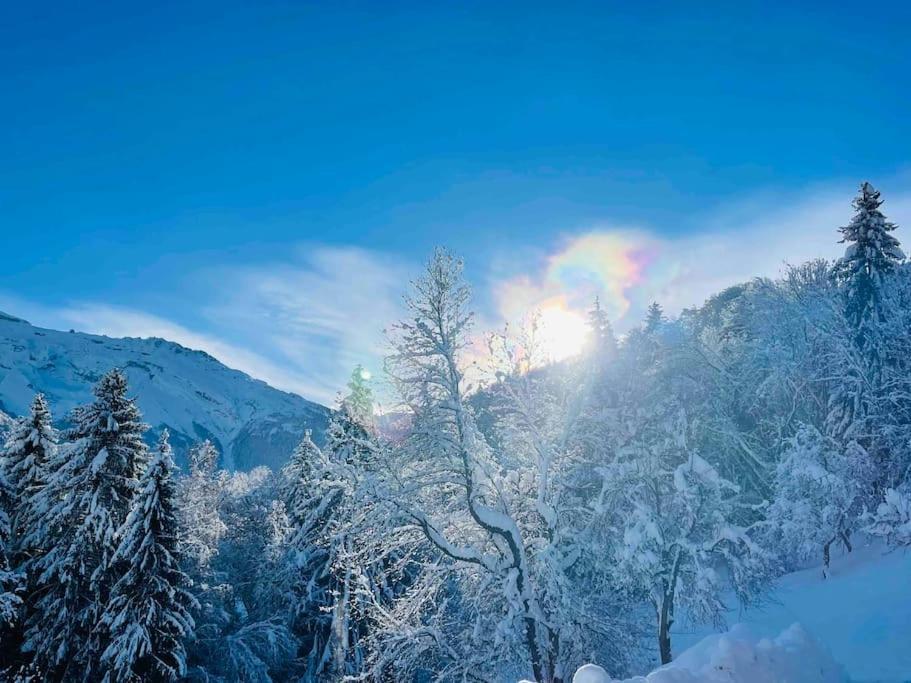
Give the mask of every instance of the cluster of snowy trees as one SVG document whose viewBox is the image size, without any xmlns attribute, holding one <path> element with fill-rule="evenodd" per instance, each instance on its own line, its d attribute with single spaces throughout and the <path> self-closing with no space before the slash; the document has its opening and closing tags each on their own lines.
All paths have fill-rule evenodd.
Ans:
<svg viewBox="0 0 911 683">
<path fill-rule="evenodd" d="M 827 572 L 836 547 L 850 551 L 860 533 L 911 546 L 911 276 L 875 189 L 865 183 L 854 203 L 856 214 L 842 231 L 845 257 L 793 266 L 778 280 L 758 280 L 731 288 L 670 320 L 655 303 L 641 325 L 618 340 L 597 300 L 590 313 L 590 342 L 582 357 L 547 365 L 537 323 L 488 336 L 489 363 L 471 362 L 478 337 L 460 261 L 444 250 L 436 251 L 406 297 L 408 316 L 393 328 L 386 372 L 401 402 L 395 431 L 377 428 L 367 373 L 357 367 L 320 445 L 308 433 L 280 472 L 228 473 L 218 468 L 218 452 L 208 441 L 193 448 L 186 473 L 175 476 L 166 435 L 150 453 L 141 438 L 145 427 L 118 371 L 99 381 L 95 402 L 76 411 L 59 438 L 41 396 L 9 432 L 0 469 L 0 615 L 3 667 L 14 680 L 206 681 L 363 680 L 519 680 L 561 683 L 584 661 L 602 661 L 615 676 L 628 672 L 653 650 L 662 663 L 673 659 L 671 627 L 680 620 L 721 622 L 733 596 L 743 605 L 761 598 L 774 577 L 795 567 L 822 564 Z"/>
<path fill-rule="evenodd" d="M 28 415 L 15 422 L 6 441 L 2 457 L 3 515 L 2 544 L 2 670 L 9 681 L 94 680 L 103 681 L 172 680 L 185 672 L 184 638 L 192 632 L 194 599 L 186 589 L 187 580 L 179 564 L 178 522 L 172 457 L 166 431 L 151 453 L 142 439 L 146 427 L 134 402 L 128 397 L 125 377 L 114 370 L 98 382 L 93 403 L 77 408 L 70 417 L 73 426 L 60 439 L 52 425 L 49 407 L 41 394 L 35 397 Z"/>
</svg>

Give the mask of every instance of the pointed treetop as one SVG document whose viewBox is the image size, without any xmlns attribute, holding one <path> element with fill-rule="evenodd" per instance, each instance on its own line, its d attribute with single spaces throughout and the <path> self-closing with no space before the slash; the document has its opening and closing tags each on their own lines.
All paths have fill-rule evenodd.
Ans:
<svg viewBox="0 0 911 683">
<path fill-rule="evenodd" d="M 882 290 L 885 277 L 905 258 L 898 241 L 891 233 L 898 227 L 887 220 L 880 209 L 883 202 L 879 192 L 868 182 L 864 182 L 853 202 L 855 213 L 848 225 L 838 228 L 842 236 L 841 243 L 848 243 L 844 256 L 836 263 L 834 271 L 837 278 L 844 284 L 847 297 L 847 313 L 853 324 L 859 329 L 865 326 L 867 322 L 878 319 L 882 313 Z M 861 333 L 860 338 L 864 339 L 865 335 Z"/>
<path fill-rule="evenodd" d="M 662 307 L 656 302 L 652 302 L 648 308 L 645 321 L 645 328 L 647 332 L 654 332 L 665 320 L 665 319 Z"/>
<path fill-rule="evenodd" d="M 172 458 L 172 449 L 169 442 L 169 431 L 166 427 L 160 434 L 156 448 L 156 457 L 161 458 L 165 457 Z"/>
<path fill-rule="evenodd" d="M 610 322 L 606 313 L 600 303 L 600 298 L 596 295 L 592 309 L 588 312 L 588 321 L 591 337 L 591 348 L 597 353 L 611 353 L 616 350 L 616 342 Z"/>
<path fill-rule="evenodd" d="M 195 445 L 190 451 L 188 456 L 189 466 L 191 473 L 205 473 L 210 474 L 215 471 L 218 461 L 219 455 L 216 448 L 209 439 L 205 440 Z"/>
<path fill-rule="evenodd" d="M 373 395 L 369 383 L 372 376 L 362 365 L 358 364 L 354 369 L 347 385 L 349 392 L 342 400 L 343 406 L 354 419 L 365 425 L 370 425 L 373 421 Z"/>
</svg>

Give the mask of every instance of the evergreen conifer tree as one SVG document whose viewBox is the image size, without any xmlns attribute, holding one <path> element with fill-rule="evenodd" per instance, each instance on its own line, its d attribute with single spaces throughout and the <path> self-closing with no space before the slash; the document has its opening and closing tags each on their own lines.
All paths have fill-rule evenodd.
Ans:
<svg viewBox="0 0 911 683">
<path fill-rule="evenodd" d="M 98 663 L 104 648 L 102 629 L 98 627 L 118 573 L 114 557 L 117 546 L 118 531 L 126 518 L 147 458 L 147 449 L 141 438 L 146 426 L 134 401 L 127 396 L 127 379 L 118 369 L 104 375 L 94 389 L 95 401 L 74 410 L 70 418 L 74 426 L 67 435 L 71 443 L 59 449 L 50 463 L 47 484 L 36 497 L 35 506 L 42 521 L 30 531 L 28 540 L 47 551 L 36 560 L 36 601 L 28 622 L 24 650 L 33 653 L 33 664 L 46 680 L 82 681 L 99 679 Z"/>
<path fill-rule="evenodd" d="M 845 254 L 836 264 L 835 273 L 846 289 L 846 314 L 857 332 L 857 342 L 867 350 L 872 350 L 873 340 L 871 336 L 882 315 L 884 279 L 905 258 L 897 240 L 891 233 L 897 226 L 887 220 L 880 209 L 883 202 L 880 193 L 868 182 L 864 182 L 852 204 L 856 212 L 849 224 L 840 228 L 843 243 L 847 243 Z"/>
<path fill-rule="evenodd" d="M 653 302 L 648 306 L 645 322 L 645 331 L 649 333 L 655 332 L 665 320 L 665 319 L 662 307 L 657 302 Z"/>
<path fill-rule="evenodd" d="M 21 606 L 22 576 L 11 569 L 9 543 L 11 535 L 9 510 L 13 507 L 12 489 L 7 480 L 1 467 L 0 469 L 0 643 L 8 644 L 14 640 L 14 630 L 19 620 Z M 0 676 L 13 662 L 15 653 L 10 651 L 5 646 L 0 648 Z M 2 464 L 4 458 L 0 458 Z"/>
<path fill-rule="evenodd" d="M 26 547 L 27 530 L 37 524 L 38 511 L 34 510 L 34 503 L 46 482 L 48 462 L 54 457 L 57 446 L 57 434 L 51 423 L 51 414 L 44 396 L 38 393 L 34 398 L 28 415 L 16 421 L 7 437 L 4 449 L 4 471 L 15 503 L 10 512 L 10 543 L 11 561 L 21 570 L 27 558 L 41 549 Z"/>
<path fill-rule="evenodd" d="M 129 514 L 119 534 L 120 541 L 113 560 L 127 569 L 113 587 L 109 604 L 101 622 L 108 633 L 108 644 L 102 655 L 106 682 L 124 683 L 134 681 L 173 681 L 185 673 L 185 655 L 182 640 L 191 634 L 194 626 L 190 611 L 195 601 L 184 587 L 187 580 L 179 565 L 178 532 L 174 484 L 172 473 L 174 466 L 166 429 L 139 483 L 139 489 Z"/>
<path fill-rule="evenodd" d="M 610 322 L 605 311 L 601 306 L 599 297 L 596 296 L 593 307 L 589 312 L 588 317 L 591 336 L 591 347 L 593 352 L 597 357 L 602 359 L 611 357 L 617 352 L 617 345 Z"/>
</svg>

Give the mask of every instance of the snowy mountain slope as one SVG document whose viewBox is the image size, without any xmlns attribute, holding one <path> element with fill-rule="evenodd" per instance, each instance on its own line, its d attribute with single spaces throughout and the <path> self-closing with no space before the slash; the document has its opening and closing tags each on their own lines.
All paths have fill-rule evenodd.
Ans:
<svg viewBox="0 0 911 683">
<path fill-rule="evenodd" d="M 148 438 L 153 440 L 164 426 L 172 432 L 172 442 L 180 460 L 191 442 L 210 437 L 223 454 L 223 463 L 226 468 L 245 470 L 261 465 L 280 467 L 307 428 L 313 429 L 315 437 L 320 440 L 328 423 L 329 409 L 293 394 L 283 392 L 224 365 L 204 352 L 191 350 L 163 339 L 116 338 L 80 333 L 41 329 L 15 317 L 0 313 L 0 411 L 16 416 L 26 412 L 36 390 L 45 393 L 58 423 L 62 423 L 70 409 L 91 399 L 92 385 L 108 370 L 117 366 L 124 371 L 146 421 L 152 428 Z"/>
</svg>

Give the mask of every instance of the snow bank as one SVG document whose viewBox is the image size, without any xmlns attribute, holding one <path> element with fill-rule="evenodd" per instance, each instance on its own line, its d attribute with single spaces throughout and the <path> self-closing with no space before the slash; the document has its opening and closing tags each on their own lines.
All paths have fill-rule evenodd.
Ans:
<svg viewBox="0 0 911 683">
<path fill-rule="evenodd" d="M 709 636 L 682 654 L 672 663 L 653 672 L 647 676 L 629 679 L 623 683 L 846 683 L 848 679 L 844 671 L 832 658 L 799 624 L 794 624 L 772 640 L 756 637 L 743 625 L 736 626 L 727 633 Z M 602 668 L 592 665 L 587 665 L 580 668 L 574 676 L 573 683 L 614 683 Z"/>
</svg>

